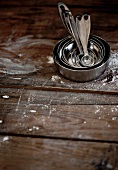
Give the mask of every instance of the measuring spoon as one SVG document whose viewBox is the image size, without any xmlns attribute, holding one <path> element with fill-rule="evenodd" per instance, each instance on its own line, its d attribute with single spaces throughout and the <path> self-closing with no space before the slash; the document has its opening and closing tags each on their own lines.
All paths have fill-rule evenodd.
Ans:
<svg viewBox="0 0 118 170">
<path fill-rule="evenodd" d="M 90 55 L 89 55 L 87 47 L 88 43 L 88 40 L 90 32 L 90 15 L 86 14 L 82 16 L 81 15 L 77 15 L 76 20 L 76 25 L 80 39 L 83 49 L 84 55 L 80 55 L 79 58 L 80 58 L 80 62 L 83 66 L 88 67 L 93 66 L 94 64 L 94 57 Z"/>
</svg>

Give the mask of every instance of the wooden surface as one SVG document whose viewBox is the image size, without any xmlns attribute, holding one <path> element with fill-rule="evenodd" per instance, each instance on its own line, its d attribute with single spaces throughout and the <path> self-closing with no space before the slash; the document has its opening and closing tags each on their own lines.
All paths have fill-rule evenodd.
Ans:
<svg viewBox="0 0 118 170">
<path fill-rule="evenodd" d="M 62 38 L 68 35 L 60 19 L 57 8 L 57 1 L 52 0 L 48 1 L 34 0 L 25 1 L 21 0 L 17 0 L 5 1 L 1 0 L 0 3 L 0 170 L 58 170 L 62 169 L 66 170 L 118 170 L 118 67 L 116 54 L 118 50 L 118 9 L 117 11 L 118 2 L 114 0 L 112 1 L 89 0 L 79 1 L 66 0 L 64 1 L 72 11 L 74 15 L 85 12 L 89 12 L 92 20 L 92 27 L 91 34 L 99 36 L 105 39 L 110 45 L 112 51 L 108 67 L 104 74 L 97 79 L 90 82 L 83 83 L 75 82 L 66 79 L 58 73 L 53 63 L 52 52 L 54 45 Z"/>
</svg>

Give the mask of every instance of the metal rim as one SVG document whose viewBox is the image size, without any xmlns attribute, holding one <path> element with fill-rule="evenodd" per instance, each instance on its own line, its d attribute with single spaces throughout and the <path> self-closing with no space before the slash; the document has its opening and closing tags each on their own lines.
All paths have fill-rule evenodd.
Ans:
<svg viewBox="0 0 118 170">
<path fill-rule="evenodd" d="M 109 57 L 106 56 L 110 56 L 110 47 L 106 41 L 101 38 L 97 36 L 92 35 L 92 37 L 96 37 L 96 38 L 100 39 L 105 46 L 105 56 L 102 63 L 101 64 L 94 68 L 81 68 L 83 69 L 77 68 L 72 68 L 69 66 L 65 66 L 59 58 L 58 53 L 59 48 L 58 50 L 58 48 L 63 41 L 63 44 L 65 40 L 69 39 L 71 38 L 67 37 L 59 41 L 56 45 L 53 50 L 53 54 L 54 60 L 56 63 L 58 65 L 66 69 L 66 70 L 70 70 L 74 72 L 80 71 L 80 70 L 84 72 L 88 72 L 90 70 L 98 70 L 96 69 L 100 68 L 108 61 Z M 106 54 L 107 51 L 108 54 Z"/>
</svg>

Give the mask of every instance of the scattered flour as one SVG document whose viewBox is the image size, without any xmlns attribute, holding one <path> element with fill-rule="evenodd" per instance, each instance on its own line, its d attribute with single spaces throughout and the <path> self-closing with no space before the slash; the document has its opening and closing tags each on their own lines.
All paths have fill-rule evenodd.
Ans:
<svg viewBox="0 0 118 170">
<path fill-rule="evenodd" d="M 100 113 L 100 106 L 96 105 L 96 107 L 95 114 Z"/>
<path fill-rule="evenodd" d="M 54 76 L 56 75 L 52 76 L 51 80 L 54 82 L 61 80 L 62 79 L 58 76 Z"/>
<path fill-rule="evenodd" d="M 25 113 L 24 117 L 28 117 Z"/>
<path fill-rule="evenodd" d="M 112 68 L 118 68 L 118 52 L 115 51 L 111 53 L 111 56 L 109 60 L 109 67 Z"/>
<path fill-rule="evenodd" d="M 29 128 L 30 133 L 33 129 L 31 128 Z"/>
<path fill-rule="evenodd" d="M 32 126 L 34 127 L 27 129 L 31 132 L 34 130 L 39 130 L 39 127 L 37 126 Z"/>
<path fill-rule="evenodd" d="M 52 109 L 52 113 L 54 111 L 55 113 L 56 109 L 56 108 L 53 107 Z"/>
<path fill-rule="evenodd" d="M 4 123 L 3 122 L 3 120 L 0 120 L 0 124 Z"/>
<path fill-rule="evenodd" d="M 18 77 L 15 77 L 11 79 L 17 80 L 21 80 L 23 78 Z"/>
<path fill-rule="evenodd" d="M 7 99 L 11 97 L 7 95 L 3 95 L 5 96 L 3 96 L 1 97 Z"/>
<path fill-rule="evenodd" d="M 36 110 L 30 110 L 31 113 L 36 113 Z"/>
<path fill-rule="evenodd" d="M 20 53 L 16 55 L 19 57 L 21 57 L 25 54 Z"/>
<path fill-rule="evenodd" d="M 39 130 L 39 127 L 37 126 L 33 126 L 34 131 L 35 130 Z"/>
<path fill-rule="evenodd" d="M 107 90 L 113 89 L 117 89 L 118 87 L 118 51 L 111 51 L 111 55 L 109 59 L 109 63 L 108 66 L 103 74 L 96 80 L 93 82 L 96 82 L 100 84 L 100 87 L 97 89 L 99 89 L 103 87 L 105 90 L 107 87 Z"/>
<path fill-rule="evenodd" d="M 40 38 L 42 36 L 37 35 L 40 37 L 35 39 L 34 40 L 34 36 L 33 35 L 29 35 L 25 36 L 18 38 L 14 41 L 11 40 L 11 38 L 9 42 L 6 42 L 0 45 L 6 46 L 6 49 L 10 51 L 14 51 L 13 52 L 18 50 L 26 46 L 27 47 L 31 47 L 35 45 L 41 45 L 46 44 L 44 45 L 54 46 L 54 42 L 48 39 L 44 39 Z"/>
<path fill-rule="evenodd" d="M 45 110 L 46 108 L 47 110 L 49 106 L 47 105 L 42 105 L 42 107 L 41 108 Z"/>
<path fill-rule="evenodd" d="M 50 64 L 53 64 L 54 62 L 53 57 L 51 56 L 47 56 L 48 60 L 49 65 Z"/>
<path fill-rule="evenodd" d="M 7 137 L 6 135 L 3 139 L 3 143 L 4 141 L 8 141 L 9 139 L 8 135 Z"/>
<path fill-rule="evenodd" d="M 53 75 L 51 79 L 51 81 L 56 82 L 63 84 L 64 84 L 64 83 L 59 76 Z"/>
<path fill-rule="evenodd" d="M 35 67 L 35 65 L 29 64 L 24 64 L 20 62 L 18 63 L 16 63 L 11 60 L 7 58 L 0 58 L 0 65 L 4 66 L 5 67 L 2 71 L 1 69 L 0 72 L 3 73 L 3 72 L 11 75 L 22 74 L 28 74 L 34 72 L 38 71 L 37 70 Z"/>
<path fill-rule="evenodd" d="M 117 106 L 115 106 L 111 108 L 111 111 L 114 112 L 118 112 L 118 110 Z"/>
<path fill-rule="evenodd" d="M 118 118 L 116 117 L 112 117 L 112 120 L 117 120 Z"/>
</svg>

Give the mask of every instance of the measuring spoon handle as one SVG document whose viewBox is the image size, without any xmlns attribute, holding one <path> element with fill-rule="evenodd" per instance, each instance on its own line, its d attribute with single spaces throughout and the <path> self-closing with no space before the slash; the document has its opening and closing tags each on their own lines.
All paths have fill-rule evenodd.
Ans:
<svg viewBox="0 0 118 170">
<path fill-rule="evenodd" d="M 84 17 L 82 16 L 81 18 L 81 15 L 77 15 L 76 18 L 76 27 L 78 28 L 78 32 L 82 46 L 83 47 L 84 55 L 88 55 L 87 45 L 87 41 L 86 36 L 87 38 L 86 31 L 86 25 L 85 27 Z"/>
<path fill-rule="evenodd" d="M 83 15 L 86 29 L 86 40 L 88 46 L 88 41 L 90 33 L 91 25 L 90 15 L 89 14 L 85 14 Z"/>
</svg>

